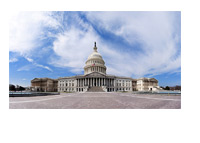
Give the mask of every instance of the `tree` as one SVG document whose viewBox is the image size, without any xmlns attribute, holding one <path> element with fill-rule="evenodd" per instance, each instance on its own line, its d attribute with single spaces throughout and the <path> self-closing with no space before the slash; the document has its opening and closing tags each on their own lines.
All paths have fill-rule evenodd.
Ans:
<svg viewBox="0 0 200 143">
<path fill-rule="evenodd" d="M 170 90 L 170 88 L 171 87 L 167 86 L 166 85 L 165 90 Z"/>
<path fill-rule="evenodd" d="M 21 91 L 25 90 L 25 88 L 21 86 L 19 87 L 19 91 Z"/>
<path fill-rule="evenodd" d="M 10 84 L 9 85 L 9 91 L 16 91 L 16 89 L 14 85 Z"/>
<path fill-rule="evenodd" d="M 181 86 L 177 85 L 175 86 L 175 90 L 181 90 Z"/>
<path fill-rule="evenodd" d="M 25 90 L 25 88 L 21 86 L 17 85 L 16 86 L 16 91 L 21 91 Z"/>
</svg>

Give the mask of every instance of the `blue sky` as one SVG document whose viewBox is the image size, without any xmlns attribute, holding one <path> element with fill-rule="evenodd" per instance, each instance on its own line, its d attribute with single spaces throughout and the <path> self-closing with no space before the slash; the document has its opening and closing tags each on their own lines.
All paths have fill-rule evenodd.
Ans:
<svg viewBox="0 0 200 143">
<path fill-rule="evenodd" d="M 30 81 L 36 77 L 44 77 L 55 78 L 83 74 L 83 68 L 88 56 L 93 52 L 94 41 L 98 42 L 97 43 L 98 50 L 103 57 L 107 67 L 107 73 L 110 74 L 135 78 L 144 77 L 154 77 L 158 79 L 160 86 L 172 85 L 181 85 L 181 12 L 121 12 L 22 12 L 16 13 L 10 18 L 9 45 L 9 82 L 13 84 L 17 84 L 25 86 L 30 86 Z"/>
</svg>

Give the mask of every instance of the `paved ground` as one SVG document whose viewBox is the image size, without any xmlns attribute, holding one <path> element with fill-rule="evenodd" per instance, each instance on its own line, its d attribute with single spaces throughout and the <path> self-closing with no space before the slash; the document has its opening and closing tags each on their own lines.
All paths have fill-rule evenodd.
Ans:
<svg viewBox="0 0 200 143">
<path fill-rule="evenodd" d="M 9 100 L 9 105 L 10 109 L 180 109 L 181 107 L 181 96 L 179 95 L 149 94 L 144 94 L 122 93 L 107 93 L 103 92 L 105 93 L 61 93 L 61 95 L 40 96 L 34 97 L 10 97 Z"/>
</svg>

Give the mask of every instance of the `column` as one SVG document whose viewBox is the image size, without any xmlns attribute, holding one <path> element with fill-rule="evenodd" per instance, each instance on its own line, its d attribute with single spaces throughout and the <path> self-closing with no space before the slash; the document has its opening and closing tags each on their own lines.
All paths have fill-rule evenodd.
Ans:
<svg viewBox="0 0 200 143">
<path fill-rule="evenodd" d="M 81 88 L 83 85 L 83 79 L 81 79 Z"/>
<path fill-rule="evenodd" d="M 100 77 L 99 79 L 99 87 L 100 85 Z"/>
</svg>

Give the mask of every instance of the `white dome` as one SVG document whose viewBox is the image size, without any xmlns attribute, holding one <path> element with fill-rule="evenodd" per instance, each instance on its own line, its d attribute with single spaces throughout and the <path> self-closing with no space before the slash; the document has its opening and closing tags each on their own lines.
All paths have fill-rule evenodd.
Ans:
<svg viewBox="0 0 200 143">
<path fill-rule="evenodd" d="M 88 58 L 88 60 L 93 59 L 102 59 L 103 61 L 101 54 L 96 51 L 94 51 Z"/>
<path fill-rule="evenodd" d="M 100 53 L 97 52 L 96 41 L 95 43 L 94 50 L 93 52 L 88 58 L 86 62 L 86 64 L 84 68 L 84 74 L 88 74 L 94 72 L 99 72 L 105 74 L 106 74 L 106 68 L 105 63 Z"/>
</svg>

